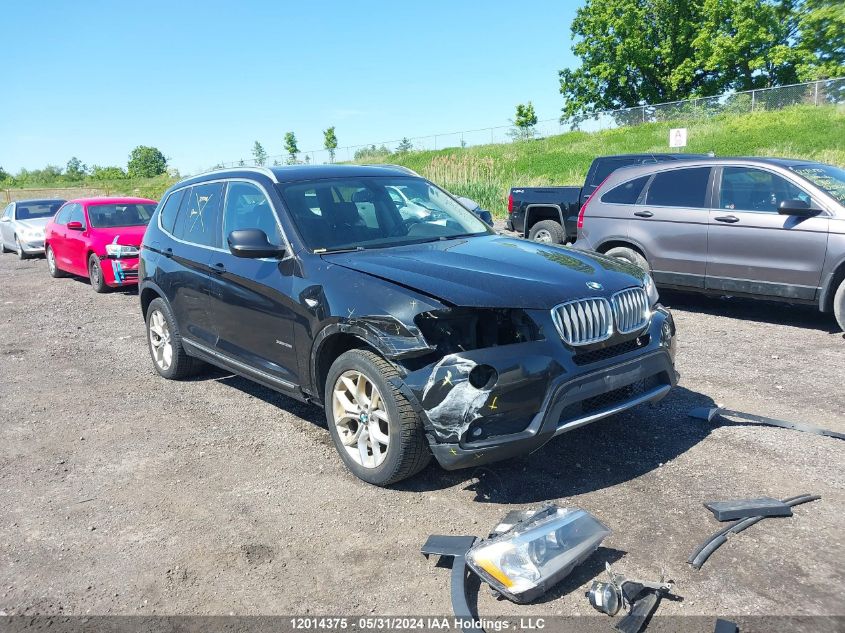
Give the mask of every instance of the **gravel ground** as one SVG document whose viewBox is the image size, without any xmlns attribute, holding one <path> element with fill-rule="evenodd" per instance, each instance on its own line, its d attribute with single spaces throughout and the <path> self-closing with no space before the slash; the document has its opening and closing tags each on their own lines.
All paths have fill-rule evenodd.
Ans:
<svg viewBox="0 0 845 633">
<path fill-rule="evenodd" d="M 413 479 L 387 491 L 369 486 L 347 474 L 331 443 L 321 410 L 291 400 L 243 379 L 215 370 L 187 382 L 169 382 L 153 373 L 136 293 L 95 294 L 83 279 L 50 279 L 43 259 L 20 262 L 12 254 L 0 257 L 0 562 L 0 614 L 449 614 L 448 572 L 418 554 L 429 533 L 485 534 L 505 512 L 550 501 L 589 509 L 615 531 L 594 556 L 537 603 L 520 607 L 480 591 L 476 602 L 481 615 L 591 615 L 583 593 L 608 560 L 631 577 L 657 578 L 662 571 L 676 580 L 684 602 L 662 602 L 660 615 L 843 615 L 845 489 L 841 441 L 761 426 L 707 423 L 686 417 L 688 409 L 714 402 L 748 412 L 810 422 L 845 432 L 845 343 L 832 318 L 806 308 L 667 294 L 679 327 L 681 385 L 655 408 L 643 407 L 564 435 L 532 455 L 478 469 L 448 473 L 433 465 Z M 725 544 L 698 573 L 684 562 L 694 546 L 720 526 L 701 505 L 703 500 L 767 495 L 783 498 L 807 492 L 821 494 L 823 500 L 799 507 L 792 518 L 766 520 Z M 597 615 L 588 620 L 599 630 L 609 630 L 612 619 Z M 748 621 L 747 630 L 774 630 Z M 806 630 L 824 629 L 817 621 Z"/>
</svg>

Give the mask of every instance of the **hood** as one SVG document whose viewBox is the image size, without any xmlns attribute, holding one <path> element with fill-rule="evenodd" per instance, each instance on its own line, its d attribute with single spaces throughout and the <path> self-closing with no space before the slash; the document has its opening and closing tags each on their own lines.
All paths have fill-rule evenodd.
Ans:
<svg viewBox="0 0 845 633">
<path fill-rule="evenodd" d="M 117 243 L 124 245 L 140 247 L 147 226 L 129 226 L 127 227 L 99 228 L 92 229 L 95 233 L 98 240 L 100 240 L 104 243 L 112 243 L 117 237 Z"/>
<path fill-rule="evenodd" d="M 43 231 L 53 218 L 51 217 L 46 217 L 44 218 L 38 218 L 23 220 L 16 220 L 17 225 L 30 229 L 35 230 L 39 230 Z"/>
<path fill-rule="evenodd" d="M 617 290 L 642 284 L 642 272 L 631 265 L 600 255 L 586 253 L 567 248 L 541 244 L 533 241 L 497 236 L 485 236 L 373 250 L 322 255 L 323 259 L 331 263 L 408 287 L 453 305 L 489 308 L 549 309 L 565 301 L 590 296 L 608 296 Z M 603 289 L 595 290 L 587 286 L 587 282 L 598 282 Z"/>
</svg>

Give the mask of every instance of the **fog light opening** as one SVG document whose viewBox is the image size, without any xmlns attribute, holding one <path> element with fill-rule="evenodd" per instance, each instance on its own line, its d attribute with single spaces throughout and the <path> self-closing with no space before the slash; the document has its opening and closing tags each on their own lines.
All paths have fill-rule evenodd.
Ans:
<svg viewBox="0 0 845 633">
<path fill-rule="evenodd" d="M 473 368 L 469 374 L 468 378 L 470 383 L 474 388 L 479 389 L 490 388 L 495 385 L 498 378 L 497 372 L 492 366 L 481 364 Z"/>
</svg>

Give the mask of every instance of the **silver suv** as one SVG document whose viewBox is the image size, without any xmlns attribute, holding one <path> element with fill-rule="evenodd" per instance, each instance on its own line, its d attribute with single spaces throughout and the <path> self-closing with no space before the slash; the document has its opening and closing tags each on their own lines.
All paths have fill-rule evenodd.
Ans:
<svg viewBox="0 0 845 633">
<path fill-rule="evenodd" d="M 627 260 L 652 273 L 657 286 L 708 293 L 724 294 L 817 305 L 822 312 L 834 312 L 839 325 L 845 331 L 845 169 L 817 162 L 768 158 L 696 159 L 692 160 L 624 168 L 613 172 L 582 207 L 578 220 L 577 249 L 595 251 Z"/>
</svg>

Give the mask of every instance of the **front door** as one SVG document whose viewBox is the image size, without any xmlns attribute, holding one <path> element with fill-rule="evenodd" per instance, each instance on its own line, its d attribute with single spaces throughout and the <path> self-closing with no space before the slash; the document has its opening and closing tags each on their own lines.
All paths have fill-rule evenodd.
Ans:
<svg viewBox="0 0 845 633">
<path fill-rule="evenodd" d="M 12 215 L 14 208 L 14 203 L 9 203 L 0 216 L 0 241 L 7 246 L 12 247 L 11 233 L 10 229 L 11 225 Z"/>
<path fill-rule="evenodd" d="M 275 211 L 266 191 L 256 183 L 245 181 L 230 181 L 227 186 L 222 235 L 223 251 L 215 253 L 211 261 L 211 268 L 218 276 L 212 296 L 212 308 L 218 328 L 218 351 L 227 356 L 269 375 L 283 385 L 292 387 L 299 384 L 297 352 L 293 336 L 294 311 L 292 297 L 293 273 L 296 260 L 289 256 L 281 260 L 240 258 L 233 255 L 227 249 L 227 236 L 233 231 L 243 229 L 260 229 L 267 235 L 270 243 L 283 246 L 284 241 Z"/>
<path fill-rule="evenodd" d="M 712 290 L 759 295 L 785 299 L 812 300 L 816 298 L 827 245 L 829 220 L 824 214 L 808 218 L 780 215 L 777 210 L 780 203 L 786 200 L 802 200 L 815 207 L 810 194 L 783 176 L 768 170 L 743 166 L 727 166 L 720 168 L 718 192 L 714 198 L 718 205 L 709 211 L 706 287 Z"/>
</svg>

